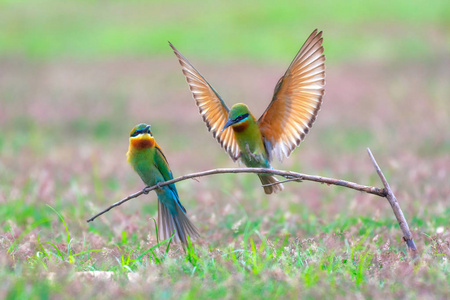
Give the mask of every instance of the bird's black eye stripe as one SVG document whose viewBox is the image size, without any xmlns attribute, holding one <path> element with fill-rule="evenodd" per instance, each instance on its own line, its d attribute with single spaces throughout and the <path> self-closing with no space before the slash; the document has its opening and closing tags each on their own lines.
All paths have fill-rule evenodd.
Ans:
<svg viewBox="0 0 450 300">
<path fill-rule="evenodd" d="M 141 133 L 142 133 L 142 130 L 136 130 L 135 132 L 131 134 L 131 137 L 135 137 Z"/>
<path fill-rule="evenodd" d="M 130 135 L 130 137 L 135 137 L 139 135 L 139 134 L 146 133 L 151 134 L 149 135 L 153 136 L 152 131 L 149 129 L 140 129 L 138 130 L 137 130 Z"/>
<path fill-rule="evenodd" d="M 243 115 L 238 116 L 235 120 L 234 118 L 234 121 L 238 122 L 236 121 L 240 121 L 248 117 L 250 115 L 247 113 Z"/>
</svg>

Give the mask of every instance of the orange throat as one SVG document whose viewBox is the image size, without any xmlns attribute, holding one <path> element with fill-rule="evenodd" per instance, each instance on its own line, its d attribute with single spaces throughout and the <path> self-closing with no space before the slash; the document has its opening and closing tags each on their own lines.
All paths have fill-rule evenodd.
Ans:
<svg viewBox="0 0 450 300">
<path fill-rule="evenodd" d="M 248 128 L 249 124 L 248 120 L 246 120 L 237 124 L 233 124 L 232 127 L 235 132 L 241 132 Z"/>
<path fill-rule="evenodd" d="M 155 146 L 155 142 L 154 138 L 147 134 L 143 135 L 141 135 L 139 136 L 130 138 L 130 148 L 137 149 L 135 150 L 140 150 L 154 147 Z"/>
</svg>

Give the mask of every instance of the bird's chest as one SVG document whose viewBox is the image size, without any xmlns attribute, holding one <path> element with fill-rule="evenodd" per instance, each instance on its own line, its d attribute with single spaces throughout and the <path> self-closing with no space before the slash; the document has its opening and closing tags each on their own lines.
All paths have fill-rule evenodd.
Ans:
<svg viewBox="0 0 450 300">
<path fill-rule="evenodd" d="M 262 138 L 260 134 L 250 135 L 239 135 L 239 133 L 235 133 L 236 137 L 241 153 L 241 158 L 246 166 L 253 167 L 260 167 L 267 161 L 264 147 L 262 142 Z"/>
<path fill-rule="evenodd" d="M 134 152 L 130 160 L 130 163 L 134 169 L 138 174 L 144 182 L 145 184 L 149 185 L 153 185 L 159 182 L 164 181 L 164 179 L 159 171 L 155 165 L 152 151 L 141 150 Z"/>
</svg>

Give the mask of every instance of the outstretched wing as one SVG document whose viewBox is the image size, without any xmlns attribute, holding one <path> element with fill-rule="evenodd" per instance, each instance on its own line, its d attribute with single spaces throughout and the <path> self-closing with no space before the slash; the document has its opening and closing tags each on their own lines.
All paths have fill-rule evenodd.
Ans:
<svg viewBox="0 0 450 300">
<path fill-rule="evenodd" d="M 208 129 L 234 161 L 238 159 L 240 151 L 239 150 L 238 145 L 231 127 L 229 127 L 222 133 L 220 133 L 228 119 L 228 115 L 229 109 L 217 93 L 205 79 L 173 45 L 169 42 L 170 45 L 178 59 L 190 88 L 190 89 L 205 123 Z"/>
<path fill-rule="evenodd" d="M 312 33 L 301 48 L 284 75 L 278 82 L 275 88 L 273 99 L 268 107 L 258 121 L 260 129 L 264 138 L 267 151 L 271 159 L 274 153 L 281 162 L 284 156 L 288 157 L 295 147 L 302 141 L 314 122 L 321 105 L 324 92 L 325 78 L 325 56 L 323 55 L 322 36 L 322 32 L 318 33 L 316 28 Z"/>
</svg>

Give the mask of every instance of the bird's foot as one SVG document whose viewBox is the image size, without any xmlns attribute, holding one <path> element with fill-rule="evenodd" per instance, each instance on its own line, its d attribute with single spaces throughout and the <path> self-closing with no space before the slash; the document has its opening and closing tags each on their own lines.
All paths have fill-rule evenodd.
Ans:
<svg viewBox="0 0 450 300">
<path fill-rule="evenodd" d="M 260 155 L 258 155 L 254 153 L 250 153 L 250 156 L 254 158 L 253 159 L 257 162 L 260 162 Z"/>
<path fill-rule="evenodd" d="M 157 182 L 156 185 L 158 189 L 162 189 L 161 183 L 159 182 Z"/>
<path fill-rule="evenodd" d="M 148 188 L 150 187 L 148 186 L 146 186 L 142 191 L 143 194 L 148 194 L 150 192 Z"/>
<path fill-rule="evenodd" d="M 250 151 L 249 146 L 250 145 L 246 144 L 246 148 L 248 156 L 249 156 L 250 160 L 254 159 L 256 162 L 260 162 L 260 155 L 257 154 Z"/>
</svg>

